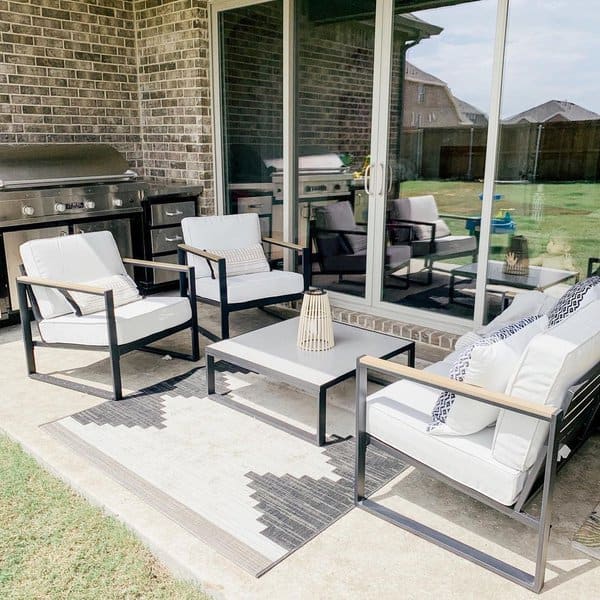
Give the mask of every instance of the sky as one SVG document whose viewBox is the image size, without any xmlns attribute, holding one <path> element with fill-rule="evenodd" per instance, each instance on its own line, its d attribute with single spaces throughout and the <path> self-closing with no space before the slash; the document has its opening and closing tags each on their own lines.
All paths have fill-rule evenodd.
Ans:
<svg viewBox="0 0 600 600">
<path fill-rule="evenodd" d="M 550 100 L 568 100 L 600 114 L 600 78 L 598 74 L 597 60 L 600 55 L 600 11 L 596 0 L 510 0 L 510 7 L 502 106 L 502 117 L 506 118 Z M 408 60 L 420 68 L 445 81 L 455 96 L 474 105 L 485 113 L 489 112 L 492 60 L 497 4 L 497 0 L 480 0 L 460 5 L 412 13 L 422 19 L 445 29 L 441 34 L 421 42 L 408 52 Z"/>
</svg>

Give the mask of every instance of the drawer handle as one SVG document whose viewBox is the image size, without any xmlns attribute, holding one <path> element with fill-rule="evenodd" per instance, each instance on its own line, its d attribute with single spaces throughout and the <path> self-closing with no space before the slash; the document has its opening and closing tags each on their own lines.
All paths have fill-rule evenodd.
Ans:
<svg viewBox="0 0 600 600">
<path fill-rule="evenodd" d="M 182 241 L 183 239 L 181 236 L 177 235 L 173 236 L 175 237 L 169 238 L 171 237 L 166 237 L 164 238 L 166 242 L 175 242 Z"/>
<path fill-rule="evenodd" d="M 175 216 L 179 216 L 183 215 L 183 211 L 181 211 L 177 209 L 173 212 L 166 210 L 165 211 L 166 216 L 172 217 Z"/>
<path fill-rule="evenodd" d="M 257 209 L 262 208 L 262 204 L 252 204 L 248 205 L 248 208 Z"/>
</svg>

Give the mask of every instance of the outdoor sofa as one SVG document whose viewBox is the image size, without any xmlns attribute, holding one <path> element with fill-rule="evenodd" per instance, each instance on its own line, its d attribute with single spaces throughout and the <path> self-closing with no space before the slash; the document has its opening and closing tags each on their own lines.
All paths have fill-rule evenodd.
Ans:
<svg viewBox="0 0 600 600">
<path fill-rule="evenodd" d="M 543 587 L 551 516 L 553 488 L 558 461 L 561 467 L 588 437 L 599 414 L 600 392 L 600 277 L 596 276 L 574 285 L 559 301 L 535 290 L 518 295 L 512 305 L 488 326 L 459 340 L 458 349 L 442 361 L 420 370 L 366 356 L 358 358 L 357 373 L 356 475 L 355 498 L 357 505 L 389 521 L 537 592 Z M 536 530 L 538 538 L 535 572 L 530 574 L 421 523 L 397 513 L 365 497 L 365 457 L 367 444 L 383 447 L 406 463 L 415 467 Z M 395 376 L 398 380 L 367 397 L 367 375 L 373 373 Z M 524 510 L 538 490 L 542 493 L 539 513 L 536 517 Z"/>
</svg>

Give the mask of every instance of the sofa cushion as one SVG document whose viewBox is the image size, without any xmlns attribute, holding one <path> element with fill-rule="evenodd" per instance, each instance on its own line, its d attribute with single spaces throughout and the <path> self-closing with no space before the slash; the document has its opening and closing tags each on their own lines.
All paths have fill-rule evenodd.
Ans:
<svg viewBox="0 0 600 600">
<path fill-rule="evenodd" d="M 185 297 L 171 296 L 150 296 L 141 300 L 115 308 L 117 339 L 119 344 L 125 344 L 178 325 L 191 319 L 191 309 L 189 299 Z M 39 324 L 40 334 L 45 342 L 82 344 L 88 346 L 108 346 L 108 338 L 106 313 L 104 311 L 82 316 L 70 314 L 42 320 Z"/>
<path fill-rule="evenodd" d="M 113 293 L 113 303 L 115 307 L 123 305 L 140 300 L 141 296 L 135 283 L 128 275 L 113 275 L 99 279 L 84 282 L 88 285 L 106 290 L 112 289 Z M 76 315 L 81 316 L 105 310 L 105 297 L 81 292 L 64 290 L 63 293 L 66 299 L 72 306 Z"/>
<path fill-rule="evenodd" d="M 600 299 L 580 309 L 553 327 L 535 337 L 530 343 L 523 354 L 507 387 L 506 394 L 532 402 L 567 409 L 564 405 L 568 388 L 575 383 L 600 360 Z M 547 423 L 534 418 L 502 409 L 496 423 L 493 451 L 493 458 L 512 468 L 523 469 L 531 467 L 537 458 L 546 440 L 548 429 Z"/>
<path fill-rule="evenodd" d="M 552 326 L 556 325 L 573 313 L 579 309 L 596 300 L 600 299 L 600 276 L 593 276 L 573 285 L 558 301 L 548 313 L 549 325 Z"/>
<path fill-rule="evenodd" d="M 540 315 L 546 313 L 553 307 L 556 302 L 555 298 L 539 291 L 533 290 L 520 293 L 518 293 L 508 307 L 489 323 L 473 332 L 469 332 L 460 337 L 455 344 L 455 349 L 461 349 L 477 341 L 487 335 L 496 331 L 507 324 L 513 323 L 525 317 L 532 315 Z"/>
<path fill-rule="evenodd" d="M 468 253 L 476 250 L 477 242 L 475 236 L 456 236 L 452 235 L 441 238 L 435 240 L 435 256 L 450 256 L 461 253 Z M 431 254 L 430 242 L 427 240 L 419 240 L 412 243 L 413 256 L 423 256 Z"/>
<path fill-rule="evenodd" d="M 294 272 L 272 270 L 268 272 L 253 273 L 227 278 L 228 303 L 232 304 L 246 302 L 259 299 L 302 293 L 304 286 L 303 276 Z M 209 278 L 200 278 L 196 280 L 196 290 L 197 296 L 220 302 L 219 280 Z"/>
<path fill-rule="evenodd" d="M 259 218 L 256 213 L 245 213 L 243 214 L 202 217 L 188 217 L 183 219 L 181 223 L 185 243 L 197 249 L 218 248 L 222 250 L 245 248 L 252 246 L 261 242 L 261 234 Z M 211 271 L 205 259 L 188 253 L 188 263 L 195 267 L 196 276 L 200 278 L 211 277 Z"/>
<path fill-rule="evenodd" d="M 439 390 L 405 380 L 401 380 L 382 389 L 368 397 L 366 406 L 367 432 L 371 435 L 452 479 L 477 491 L 505 505 L 512 505 L 522 489 L 526 474 L 497 462 L 493 459 L 491 451 L 494 430 L 486 429 L 468 436 L 432 436 L 427 433 L 431 411 L 439 394 Z M 444 374 L 444 366 L 438 363 L 424 370 Z"/>
<path fill-rule="evenodd" d="M 414 225 L 413 228 L 417 240 L 431 240 L 432 234 L 432 227 L 427 225 Z M 436 226 L 435 238 L 436 240 L 450 235 L 451 233 L 449 228 L 443 219 L 438 219 L 434 222 Z"/>
<path fill-rule="evenodd" d="M 30 276 L 75 283 L 83 283 L 115 275 L 126 275 L 126 271 L 121 259 L 116 243 L 111 233 L 107 231 L 55 237 L 28 241 L 20 246 L 20 253 L 26 273 Z M 33 291 L 42 317 L 49 318 L 73 312 L 73 308 L 62 293 L 55 289 L 34 287 Z"/>
<path fill-rule="evenodd" d="M 265 255 L 263 247 L 261 243 L 257 243 L 247 247 L 232 249 L 226 249 L 220 248 L 216 249 L 210 248 L 206 248 L 205 250 L 226 259 L 226 269 L 227 277 L 251 273 L 266 272 L 270 271 L 270 267 Z M 215 279 L 215 270 L 209 263 L 209 268 L 211 268 L 211 277 Z"/>
<path fill-rule="evenodd" d="M 504 391 L 524 349 L 533 337 L 545 328 L 547 321 L 546 316 L 530 316 L 508 325 L 463 350 L 454 364 L 449 374 L 450 378 L 483 387 L 490 391 Z M 494 406 L 463 397 L 444 390 L 439 396 L 431 414 L 430 433 L 438 435 L 466 435 L 474 433 L 494 423 L 500 411 Z"/>
</svg>

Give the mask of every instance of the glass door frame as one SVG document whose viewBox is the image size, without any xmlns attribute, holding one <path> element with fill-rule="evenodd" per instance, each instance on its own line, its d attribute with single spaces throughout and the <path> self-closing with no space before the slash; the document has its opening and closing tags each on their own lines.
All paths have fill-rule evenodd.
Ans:
<svg viewBox="0 0 600 600">
<path fill-rule="evenodd" d="M 375 315 L 458 333 L 466 331 L 483 324 L 486 310 L 486 297 L 487 267 L 499 138 L 500 112 L 509 0 L 497 0 L 496 30 L 493 56 L 491 101 L 489 114 L 484 181 L 474 316 L 473 321 L 388 303 L 381 300 L 385 232 L 388 140 L 395 0 L 376 0 L 374 66 L 371 135 L 371 165 L 368 189 L 369 195 L 369 217 L 367 227 L 367 265 L 364 298 L 329 291 L 333 302 L 339 307 L 365 311 Z M 295 0 L 283 0 L 283 198 L 295 198 L 297 194 L 296 93 L 297 89 Z M 209 4 L 209 41 L 211 56 L 211 88 L 213 119 L 213 156 L 215 207 L 218 214 L 225 214 L 225 193 L 221 73 L 222 43 L 219 33 L 219 17 L 222 12 L 238 8 L 265 3 L 274 0 L 212 0 Z M 296 208 L 293 202 L 283 201 L 283 240 L 294 242 L 295 232 Z M 293 269 L 293 255 L 288 251 L 284 256 L 284 269 Z"/>
</svg>

